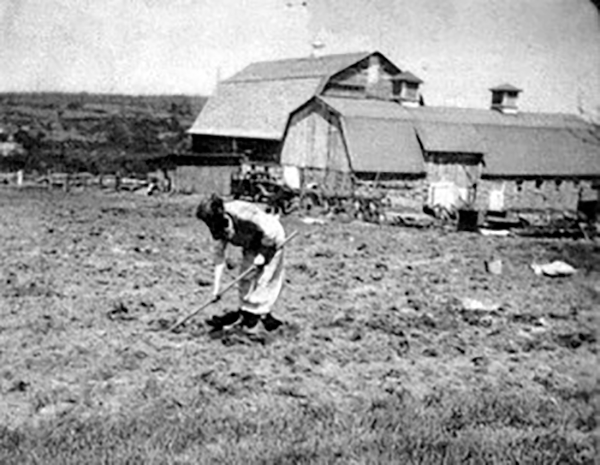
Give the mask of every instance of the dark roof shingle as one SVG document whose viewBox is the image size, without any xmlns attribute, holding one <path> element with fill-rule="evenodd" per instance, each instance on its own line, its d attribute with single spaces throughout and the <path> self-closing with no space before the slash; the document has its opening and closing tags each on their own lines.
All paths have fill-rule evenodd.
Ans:
<svg viewBox="0 0 600 465">
<path fill-rule="evenodd" d="M 478 132 L 485 142 L 486 150 L 484 157 L 485 165 L 483 171 L 484 176 L 505 177 L 533 177 L 537 176 L 554 177 L 600 177 L 600 146 L 585 139 L 585 130 L 569 128 L 542 128 L 499 126 L 482 125 L 477 127 Z"/>
<path fill-rule="evenodd" d="M 375 140 L 380 132 L 388 139 L 386 132 L 391 125 L 383 122 L 396 121 L 413 125 L 425 151 L 443 152 L 482 153 L 484 157 L 484 176 L 530 177 L 535 176 L 564 177 L 600 177 L 600 142 L 589 136 L 590 125 L 576 115 L 539 113 L 522 113 L 507 115 L 491 110 L 487 110 L 441 107 L 420 107 L 416 108 L 402 107 L 396 102 L 319 97 L 327 106 L 347 120 L 360 119 L 366 125 L 368 120 L 373 127 L 369 132 L 362 130 L 369 142 L 376 144 Z M 363 146 L 359 156 L 379 160 L 376 147 L 369 151 Z M 406 151 L 406 157 L 414 160 L 413 148 L 406 149 L 407 144 L 404 140 L 396 150 Z"/>
<path fill-rule="evenodd" d="M 351 53 L 333 55 L 329 55 L 318 57 L 309 57 L 269 61 L 252 63 L 230 78 L 225 81 L 229 83 L 238 82 L 261 81 L 313 78 L 320 77 L 327 77 L 360 61 L 372 53 L 366 52 Z"/>
<path fill-rule="evenodd" d="M 420 122 L 415 125 L 418 137 L 424 150 L 428 152 L 449 153 L 471 153 L 482 154 L 486 152 L 485 142 L 472 124 L 454 124 L 431 122 Z"/>
<path fill-rule="evenodd" d="M 202 111 L 188 132 L 192 134 L 212 135 L 230 137 L 241 137 L 265 139 L 281 139 L 290 112 L 312 97 L 320 82 L 319 78 L 288 81 L 267 81 L 228 83 L 220 85 L 215 95 L 209 99 Z"/>
<path fill-rule="evenodd" d="M 220 83 L 214 95 L 208 101 L 188 132 L 192 134 L 269 139 L 277 140 L 282 138 L 289 114 L 296 108 L 306 102 L 317 93 L 324 79 L 333 74 L 366 58 L 371 53 L 361 52 L 357 53 L 253 63 L 229 79 Z"/>
<path fill-rule="evenodd" d="M 347 141 L 352 171 L 357 172 L 381 173 L 424 174 L 424 164 L 422 152 L 418 144 L 413 126 L 408 122 L 391 119 L 380 119 L 353 117 L 343 119 L 343 129 Z"/>
</svg>

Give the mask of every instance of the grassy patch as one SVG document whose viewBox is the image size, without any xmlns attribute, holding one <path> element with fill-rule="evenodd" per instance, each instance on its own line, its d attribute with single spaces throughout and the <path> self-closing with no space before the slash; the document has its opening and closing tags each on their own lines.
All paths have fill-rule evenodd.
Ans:
<svg viewBox="0 0 600 465">
<path fill-rule="evenodd" d="M 356 407 L 354 411 L 342 411 L 331 406 L 301 401 L 246 404 L 245 408 L 222 402 L 201 400 L 197 405 L 183 406 L 156 401 L 125 416 L 107 418 L 98 416 L 87 418 L 67 417 L 27 429 L 16 430 L 0 429 L 0 464 L 35 463 L 269 463 L 275 464 L 326 463 L 593 463 L 594 447 L 590 426 L 594 412 L 582 407 L 583 399 L 560 400 L 508 387 L 498 388 L 487 387 L 467 393 L 440 393 L 418 401 L 409 394 L 385 396 Z"/>
</svg>

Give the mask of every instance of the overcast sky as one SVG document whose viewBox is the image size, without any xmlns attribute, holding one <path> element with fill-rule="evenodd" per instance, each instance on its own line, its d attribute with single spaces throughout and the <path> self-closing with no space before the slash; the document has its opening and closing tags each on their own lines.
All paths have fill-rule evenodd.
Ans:
<svg viewBox="0 0 600 465">
<path fill-rule="evenodd" d="M 325 53 L 379 50 L 403 69 L 408 69 L 424 80 L 423 91 L 427 104 L 486 108 L 489 102 L 489 87 L 507 82 L 522 88 L 521 108 L 532 111 L 575 112 L 581 104 L 588 111 L 600 106 L 600 17 L 589 0 L 97 0 L 0 0 L 0 90 L 42 91 L 47 90 L 132 93 L 174 93 L 207 94 L 213 91 L 217 76 L 227 77 L 253 61 L 303 56 L 310 54 L 310 43 L 317 38 L 325 44 Z"/>
</svg>

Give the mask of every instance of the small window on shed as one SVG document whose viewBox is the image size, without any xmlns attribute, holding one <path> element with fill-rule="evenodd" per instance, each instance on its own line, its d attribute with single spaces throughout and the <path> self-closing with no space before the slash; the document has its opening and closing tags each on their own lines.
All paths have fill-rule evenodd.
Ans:
<svg viewBox="0 0 600 465">
<path fill-rule="evenodd" d="M 418 96 L 418 85 L 417 83 L 407 82 L 403 82 L 404 86 L 403 90 L 402 95 L 403 98 L 409 100 L 417 100 Z"/>
<path fill-rule="evenodd" d="M 517 92 L 511 92 L 506 92 L 506 95 L 504 104 L 507 106 L 516 106 L 516 105 L 518 94 Z"/>
<path fill-rule="evenodd" d="M 502 93 L 498 92 L 493 92 L 492 95 L 492 104 L 495 105 L 501 105 L 503 102 L 503 97 Z"/>
</svg>

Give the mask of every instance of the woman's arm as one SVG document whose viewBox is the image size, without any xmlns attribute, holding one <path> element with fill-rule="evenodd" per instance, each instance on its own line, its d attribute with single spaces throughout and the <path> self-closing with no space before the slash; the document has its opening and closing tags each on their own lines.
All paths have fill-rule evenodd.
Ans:
<svg viewBox="0 0 600 465">
<path fill-rule="evenodd" d="M 225 267 L 225 254 L 227 243 L 227 241 L 223 240 L 219 240 L 215 242 L 214 253 L 214 277 L 213 296 L 217 297 L 219 293 L 222 277 Z"/>
<path fill-rule="evenodd" d="M 216 264 L 214 270 L 214 277 L 213 296 L 216 297 L 219 295 L 221 281 L 225 266 L 225 265 L 224 261 L 223 263 Z"/>
</svg>

